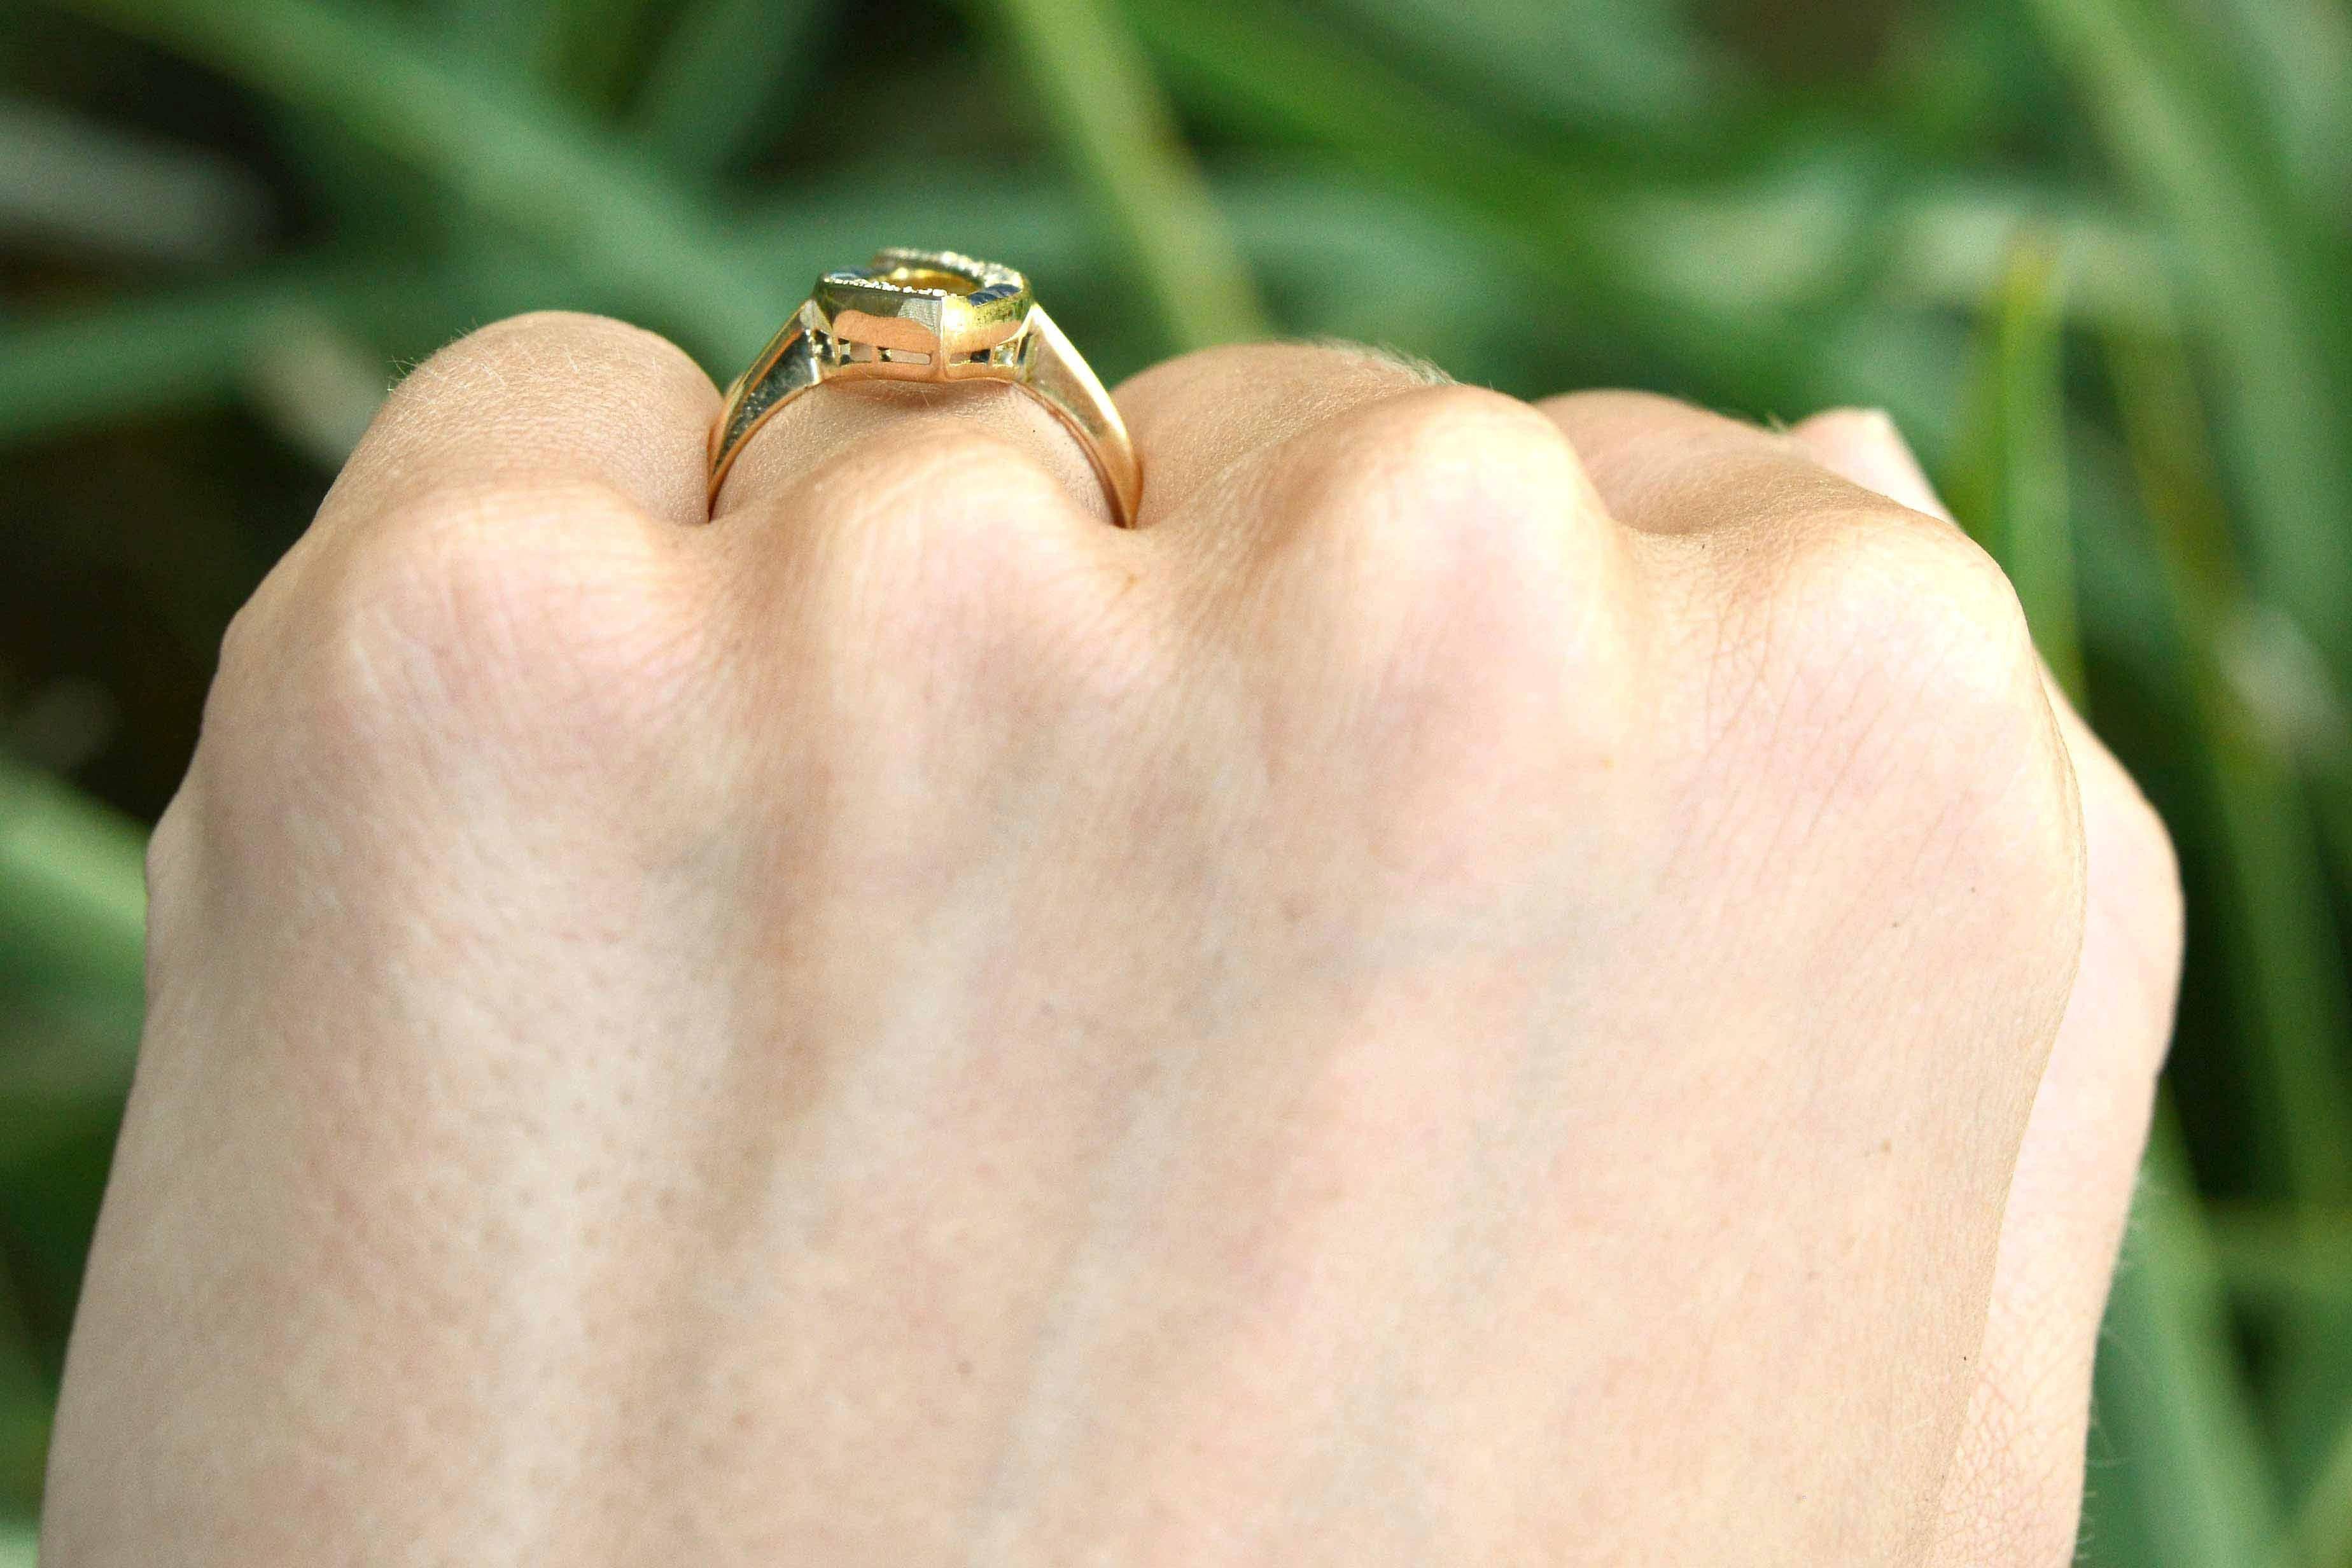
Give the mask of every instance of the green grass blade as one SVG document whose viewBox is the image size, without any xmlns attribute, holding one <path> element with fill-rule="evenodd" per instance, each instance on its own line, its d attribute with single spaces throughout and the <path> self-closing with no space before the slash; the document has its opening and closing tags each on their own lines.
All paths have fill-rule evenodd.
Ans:
<svg viewBox="0 0 2352 1568">
<path fill-rule="evenodd" d="M 466 47 L 520 75 L 534 68 L 549 27 L 548 16 L 555 0 L 432 0 L 438 22 L 463 40 Z"/>
<path fill-rule="evenodd" d="M 1196 166 L 1180 141 L 1173 117 L 1141 51 L 1107 0 L 987 0 L 986 6 L 1044 100 L 1065 146 L 1100 209 L 1110 217 L 1131 263 L 1141 277 L 1169 346 L 1181 349 L 1265 336 L 1270 329 L 1255 285 Z"/>
<path fill-rule="evenodd" d="M 60 783 L 0 758 L 0 943 L 16 965 L 37 969 L 58 986 L 88 989 L 136 1004 L 143 990 L 144 832 L 136 823 L 89 801 Z"/>
<path fill-rule="evenodd" d="M 1622 349 L 1629 338 L 1639 355 L 1680 371 L 1685 387 L 1758 415 L 1795 417 L 1840 398 L 1894 401 L 1830 373 L 1827 325 L 1812 331 L 1785 311 L 1721 310 L 1661 282 L 1656 253 L 1628 203 L 1648 186 L 1615 165 L 1570 161 L 1560 149 L 1485 131 L 1446 100 L 1369 52 L 1355 39 L 1288 7 L 1234 7 L 1209 0 L 1125 0 L 1139 37 L 1193 107 L 1219 120 L 1288 142 L 1307 138 L 1370 176 L 1417 195 L 1540 255 L 1549 289 L 1535 298 L 1573 301 L 1556 315 L 1534 309 L 1524 331 L 1539 342 L 1569 319 L 1605 322 Z"/>
<path fill-rule="evenodd" d="M 218 406 L 282 390 L 272 384 L 287 351 L 327 323 L 365 339 L 434 345 L 466 325 L 546 301 L 568 281 L 547 268 L 517 266 L 509 257 L 492 267 L 392 269 L 357 258 L 314 257 L 291 259 L 203 287 L 185 287 L 16 321 L 0 321 L 0 450 L 108 422 L 133 422 L 161 414 Z"/>
<path fill-rule="evenodd" d="M 2251 1310 L 2279 1316 L 2316 1310 L 2342 1321 L 2352 1321 L 2352 1213 L 2331 1215 L 2314 1208 L 2293 1209 L 2266 1205 L 2233 1205 L 2210 1210 L 2209 1218 L 2219 1259 L 2232 1296 Z"/>
<path fill-rule="evenodd" d="M 2279 749 L 2298 758 L 2307 770 L 2322 847 L 2330 859 L 2338 887 L 2352 889 L 2352 703 L 2322 654 L 2299 626 L 2284 616 L 2254 605 L 2235 623 L 2223 659 L 2242 700 L 2259 716 Z"/>
<path fill-rule="evenodd" d="M 2058 186 L 2018 181 L 1946 178 L 1905 194 L 1880 215 L 1891 235 L 1888 261 L 1879 289 L 1900 303 L 1979 312 L 2015 261 L 2017 237 L 2027 229 L 2050 244 L 2059 269 L 2052 289 L 2069 324 L 2139 331 L 2171 326 L 2170 318 L 2149 310 L 2149 280 L 2163 279 L 2158 237 L 2108 207 Z"/>
<path fill-rule="evenodd" d="M 142 1020 L 139 995 L 87 985 L 68 994 L 56 994 L 57 977 L 39 977 L 0 989 L 14 1020 L 0 1042 L 0 1191 L 38 1183 L 59 1148 L 120 1112 L 136 1058 Z"/>
<path fill-rule="evenodd" d="M 2118 407 L 2150 519 L 2164 584 L 2187 658 L 2187 679 L 2221 828 L 2221 916 L 2231 926 L 2231 982 L 2244 1030 L 2246 1073 L 2266 1135 L 2253 1149 L 2281 1194 L 2309 1215 L 2341 1211 L 2352 1199 L 2352 1003 L 2340 959 L 2342 948 L 2313 813 L 2284 742 L 2221 658 L 2256 614 L 2236 563 L 2203 441 L 2203 426 L 2189 366 L 2176 338 L 2117 338 L 2111 348 Z M 2339 1413 L 2352 1394 L 2352 1324 L 2314 1302 L 2287 1320 L 2274 1378 L 2282 1435 L 2278 1447 L 2288 1496 L 2295 1499 L 2323 1466 Z"/>
<path fill-rule="evenodd" d="M 1439 69 L 1475 103 L 1496 102 L 1559 124 L 1603 125 L 1621 134 L 1634 132 L 1679 142 L 1702 135 L 1727 107 L 1728 74 L 1683 6 L 1649 0 L 1562 5 L 1554 0 L 1488 0 L 1468 6 L 1453 0 L 1338 0 L 1339 12 L 1392 42 L 1399 56 Z"/>
<path fill-rule="evenodd" d="M 2062 376 L 2063 335 L 2055 258 L 2044 244 L 2030 236 L 2016 245 L 2000 289 L 1995 334 L 1993 415 L 1999 454 L 1992 530 L 1999 554 L 2020 596 L 2038 647 L 2060 685 L 2078 708 L 2088 709 L 2079 630 L 2065 433 L 2067 417 Z"/>
<path fill-rule="evenodd" d="M 2343 1568 L 2352 1562 L 2352 1415 L 2344 1419 L 2319 1468 L 2317 1477 L 2294 1522 L 2295 1558 L 2305 1568 Z"/>
<path fill-rule="evenodd" d="M 1286 9 L 1226 6 L 1205 0 L 1127 0 L 1126 8 L 1145 45 L 1196 101 L 1223 120 L 1290 139 L 1305 134 L 1380 176 L 1437 192 L 1517 233 L 1548 233 L 1588 195 L 1589 184 L 1517 142 L 1465 125 L 1449 102 L 1335 31 Z M 1574 269 L 1591 248 L 1570 234 L 1563 265 Z"/>
<path fill-rule="evenodd" d="M 2256 608 L 2240 619 L 2224 658 L 2236 686 L 2251 709 L 2261 715 L 2281 749 L 2297 756 L 2307 769 L 2323 847 L 2329 855 L 2338 887 L 2352 890 L 2352 700 L 2313 641 L 2287 617 Z"/>
<path fill-rule="evenodd" d="M 2301 195 L 2322 213 L 2343 201 L 2342 170 L 2352 162 L 2352 11 L 2338 0 L 2220 0 L 2213 12 L 2243 42 L 2257 104 L 2265 107 L 2290 175 Z"/>
<path fill-rule="evenodd" d="M 2116 395 L 2175 619 L 2189 658 L 2189 678 L 2223 827 L 2223 860 L 2241 972 L 2237 977 L 2261 1073 L 2265 1125 L 2276 1129 L 2277 1175 L 2298 1200 L 2340 1206 L 2352 1195 L 2352 1089 L 2344 1064 L 2352 1061 L 2352 1009 L 2337 955 L 2340 950 L 2309 806 L 2272 729 L 2248 703 L 2217 657 L 2251 613 L 2204 446 L 2203 425 L 2188 364 L 2177 339 L 2119 335 L 2109 345 Z"/>
<path fill-rule="evenodd" d="M 37 1502 L 54 1408 L 54 1386 L 27 1331 L 19 1295 L 4 1257 L 0 1258 L 0 1514 L 13 1513 Z M 9 1532 L 0 1525 L 0 1553 L 5 1551 Z"/>
<path fill-rule="evenodd" d="M 2194 1194 L 2178 1131 L 2168 1105 L 2153 1131 L 2125 1257 L 2111 1294 L 2097 1377 L 2095 1459 L 2086 1498 L 2085 1542 L 2092 1559 L 2121 1568 L 2267 1568 L 2281 1562 L 2284 1524 L 2262 1459 L 2263 1445 L 2233 1359 L 2222 1279 Z"/>
<path fill-rule="evenodd" d="M 358 138 L 424 171 L 477 211 L 537 241 L 548 253 L 722 364 L 751 353 L 797 300 L 803 279 L 784 279 L 741 266 L 722 223 L 625 142 L 517 83 L 478 69 L 375 15 L 326 0 L 242 0 L 233 7 L 204 0 L 58 0 L 72 8 L 241 79 L 268 94 L 328 115 Z"/>
<path fill-rule="evenodd" d="M 669 166 L 699 177 L 709 177 L 789 116 L 824 61 L 824 36 L 837 12 L 836 0 L 691 0 L 652 59 L 631 114 L 630 125 Z"/>
<path fill-rule="evenodd" d="M 236 396 L 273 325 L 304 310 L 341 311 L 372 291 L 362 269 L 352 267 L 297 265 L 201 289 L 160 294 L 22 324 L 0 326 L 0 448 L 100 422 L 128 422 L 169 410 L 226 403 Z"/>
<path fill-rule="evenodd" d="M 156 142 L 104 123 L 33 102 L 0 99 L 0 238 L 72 254 L 147 263 L 210 267 L 247 258 L 258 251 L 271 216 L 268 193 L 257 179 L 236 163 L 208 150 Z"/>
<path fill-rule="evenodd" d="M 541 78 L 563 97 L 599 117 L 609 117 L 620 109 L 635 87 L 659 0 L 552 0 L 538 50 Z"/>
<path fill-rule="evenodd" d="M 2252 1412 L 2230 1354 L 2226 1294 L 2168 1109 L 2155 1130 L 2127 1258 L 2116 1281 L 2107 1311 L 2109 1343 L 2097 1369 L 2101 1442 L 2122 1464 L 2091 1475 L 2086 1500 L 2085 1534 L 2105 1560 L 2165 1568 L 2256 1568 L 2278 1561 L 2283 1528 Z M 1974 463 L 1974 496 L 1994 514 L 1987 542 L 2011 575 L 2044 655 L 2077 705 L 2084 703 L 2064 439 L 2065 421 L 2054 264 L 2046 248 L 2028 240 L 2014 250 L 1977 379 L 1980 450 Z"/>
<path fill-rule="evenodd" d="M 2352 514 L 2352 404 L 2342 359 L 2347 300 L 2279 171 L 2262 164 L 2263 138 L 2227 121 L 2220 95 L 2193 85 L 2191 72 L 2222 53 L 2152 0 L 2032 0 L 2045 32 L 2094 109 L 2112 157 L 2169 218 L 2183 247 L 2201 322 L 2209 326 L 2223 369 L 2225 425 L 2235 446 L 2256 574 L 2268 595 L 2326 649 L 2339 671 L 2352 667 L 2352 552 L 2344 547 L 2343 524 Z"/>
</svg>

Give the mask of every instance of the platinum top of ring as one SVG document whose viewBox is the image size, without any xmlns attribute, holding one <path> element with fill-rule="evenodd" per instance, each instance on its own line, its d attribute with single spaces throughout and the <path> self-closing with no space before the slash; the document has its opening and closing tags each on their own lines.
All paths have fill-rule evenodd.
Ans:
<svg viewBox="0 0 2352 1568">
<path fill-rule="evenodd" d="M 885 248 L 866 267 L 827 272 L 818 279 L 808 299 L 729 391 L 710 441 L 710 490 L 715 499 L 735 458 L 753 433 L 795 397 L 826 380 L 873 379 L 940 383 L 982 379 L 1009 383 L 1040 401 L 1080 441 L 1103 484 L 1116 521 L 1131 526 L 1140 487 L 1139 469 L 1124 426 L 1105 387 L 1034 299 L 1025 277 L 1013 268 L 953 252 Z"/>
</svg>

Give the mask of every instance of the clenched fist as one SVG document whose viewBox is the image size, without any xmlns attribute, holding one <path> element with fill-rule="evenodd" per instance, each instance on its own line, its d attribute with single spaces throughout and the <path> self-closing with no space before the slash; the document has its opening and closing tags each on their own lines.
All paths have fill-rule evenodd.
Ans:
<svg viewBox="0 0 2352 1568">
<path fill-rule="evenodd" d="M 2169 1020 L 2180 910 L 2161 827 L 2045 680 L 2007 583 L 1937 509 L 1883 419 L 1839 414 L 1775 435 L 1652 397 L 1589 394 L 1532 406 L 1339 348 L 1237 347 L 1172 361 L 1120 391 L 1147 478 L 1139 529 L 1110 527 L 1079 448 L 1014 391 L 822 388 L 770 424 L 708 507 L 709 381 L 672 347 L 608 321 L 533 316 L 480 332 L 413 374 L 227 640 L 195 763 L 154 840 L 148 1033 L 73 1345 L 51 1468 L 44 1566 L 324 1564 L 1912 1564 L 2057 1568 L 2071 1553 L 2095 1331 Z"/>
</svg>

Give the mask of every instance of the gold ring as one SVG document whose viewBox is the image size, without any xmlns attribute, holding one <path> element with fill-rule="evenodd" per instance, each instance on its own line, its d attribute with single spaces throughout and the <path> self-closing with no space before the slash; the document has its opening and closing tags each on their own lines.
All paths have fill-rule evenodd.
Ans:
<svg viewBox="0 0 2352 1568">
<path fill-rule="evenodd" d="M 1139 467 L 1127 431 L 1108 394 L 1063 332 L 1035 302 L 1025 276 L 1013 269 L 955 253 L 894 248 L 880 250 L 866 268 L 829 272 L 744 374 L 730 386 L 710 439 L 709 489 L 714 501 L 733 461 L 753 432 L 795 397 L 824 381 L 861 378 L 940 383 L 982 379 L 1009 383 L 1041 401 L 1076 436 L 1091 458 L 1120 526 L 1132 526 L 1140 488 Z"/>
</svg>

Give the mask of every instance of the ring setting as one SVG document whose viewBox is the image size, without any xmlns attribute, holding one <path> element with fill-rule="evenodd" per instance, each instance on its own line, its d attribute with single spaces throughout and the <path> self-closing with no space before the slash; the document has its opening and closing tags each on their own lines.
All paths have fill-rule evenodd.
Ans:
<svg viewBox="0 0 2352 1568">
<path fill-rule="evenodd" d="M 828 271 L 818 279 L 810 296 L 729 391 L 710 439 L 709 488 L 714 500 L 735 458 L 756 430 L 802 394 L 826 381 L 865 379 L 937 383 L 989 380 L 1013 384 L 1043 404 L 1080 441 L 1101 480 L 1116 522 L 1132 526 L 1141 478 L 1131 443 L 1109 395 L 1066 337 L 1036 302 L 1025 276 L 1015 269 L 954 252 L 888 247 L 864 268 Z"/>
</svg>

